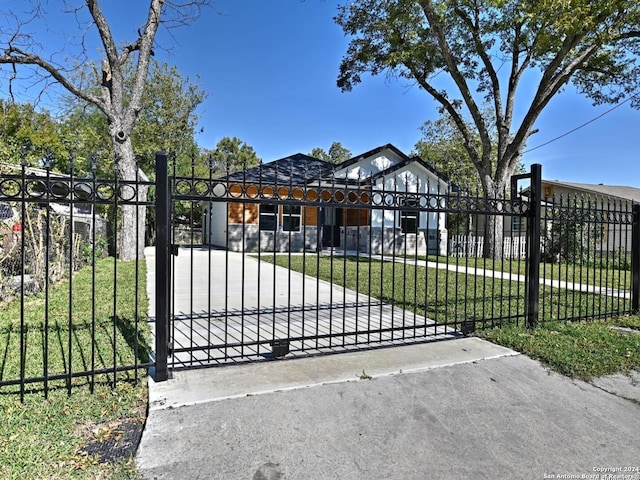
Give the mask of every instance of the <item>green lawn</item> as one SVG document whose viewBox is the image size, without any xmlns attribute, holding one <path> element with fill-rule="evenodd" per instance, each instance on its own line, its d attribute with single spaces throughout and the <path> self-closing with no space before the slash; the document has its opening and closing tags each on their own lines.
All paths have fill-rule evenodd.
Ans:
<svg viewBox="0 0 640 480">
<path fill-rule="evenodd" d="M 605 286 L 609 288 L 627 290 L 631 289 L 631 271 L 620 267 L 612 261 L 608 266 L 605 262 L 605 268 L 601 268 L 595 265 L 579 265 L 564 263 L 540 263 L 540 277 L 544 278 L 574 283 Z M 423 256 L 411 257 L 443 264 L 456 265 L 487 270 L 491 270 L 520 275 L 526 275 L 526 263 L 523 259 L 498 260 L 470 257 L 448 257 L 432 255 L 428 257 Z"/>
<path fill-rule="evenodd" d="M 364 260 L 353 257 L 308 257 L 283 255 L 275 257 L 278 265 L 332 282 L 366 294 L 370 291 L 372 296 L 427 316 L 438 323 L 453 323 L 468 318 L 478 319 L 522 315 L 524 288 L 522 283 L 466 275 L 445 270 L 400 263 Z M 541 287 L 541 301 L 540 310 L 545 316 L 536 329 L 528 329 L 522 320 L 507 319 L 501 322 L 482 322 L 476 332 L 478 336 L 529 355 L 562 374 L 587 380 L 603 375 L 640 369 L 640 318 L 636 316 L 625 316 L 604 321 L 578 322 L 557 322 L 554 318 L 570 315 L 576 317 L 602 312 L 628 305 L 629 301 L 605 296 L 583 293 L 567 294 L 566 290 Z M 273 256 L 267 255 L 259 259 L 273 263 Z"/>
<path fill-rule="evenodd" d="M 276 261 L 278 265 L 319 278 L 405 308 L 423 315 L 441 324 L 454 324 L 465 319 L 488 320 L 489 325 L 494 323 L 491 319 L 523 318 L 524 313 L 525 283 L 454 272 L 445 269 L 431 268 L 396 262 L 388 262 L 356 257 L 329 257 L 276 255 Z M 540 310 L 547 320 L 578 317 L 626 309 L 629 300 L 547 287 L 540 287 Z M 262 261 L 273 262 L 273 255 L 260 255 Z"/>
<path fill-rule="evenodd" d="M 479 331 L 478 336 L 521 352 L 541 362 L 562 374 L 587 380 L 605 375 L 633 370 L 640 371 L 640 316 L 630 316 L 603 321 L 581 322 L 547 322 L 532 330 L 515 326 L 506 326 Z"/>
<path fill-rule="evenodd" d="M 28 377 L 63 374 L 105 368 L 110 372 L 93 376 L 48 381 L 46 396 L 44 382 L 24 384 L 24 402 L 20 401 L 20 385 L 0 386 L 0 478 L 137 478 L 131 456 L 133 449 L 129 437 L 141 430 L 146 413 L 147 396 L 146 377 L 144 369 L 113 373 L 113 366 L 123 366 L 148 362 L 149 353 L 146 317 L 147 308 L 145 262 L 139 264 L 139 282 L 136 303 L 135 262 L 116 262 L 117 287 L 114 299 L 114 259 L 102 259 L 96 263 L 94 288 L 91 268 L 87 267 L 75 273 L 72 279 L 72 305 L 70 318 L 68 279 L 50 288 L 47 300 L 44 292 L 35 297 L 25 297 L 22 335 L 26 341 L 24 362 L 20 362 L 21 316 L 19 298 L 3 305 L 0 314 L 0 374 L 3 381 L 19 378 L 21 368 Z M 120 447 L 125 458 L 118 458 L 119 452 L 108 445 Z M 45 306 L 48 301 L 48 316 L 45 316 Z M 113 461 L 104 464 L 100 459 Z"/>
</svg>

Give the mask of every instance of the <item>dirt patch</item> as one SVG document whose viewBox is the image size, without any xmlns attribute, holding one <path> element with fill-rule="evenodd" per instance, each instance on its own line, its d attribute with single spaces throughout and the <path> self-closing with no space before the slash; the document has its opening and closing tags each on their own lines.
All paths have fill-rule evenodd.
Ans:
<svg viewBox="0 0 640 480">
<path fill-rule="evenodd" d="M 126 460 L 134 456 L 141 438 L 144 425 L 143 421 L 139 419 L 124 419 L 94 426 L 91 430 L 91 439 L 86 442 L 86 444 L 77 451 L 78 455 L 95 457 L 93 458 L 100 463 L 116 463 L 123 460 Z"/>
</svg>

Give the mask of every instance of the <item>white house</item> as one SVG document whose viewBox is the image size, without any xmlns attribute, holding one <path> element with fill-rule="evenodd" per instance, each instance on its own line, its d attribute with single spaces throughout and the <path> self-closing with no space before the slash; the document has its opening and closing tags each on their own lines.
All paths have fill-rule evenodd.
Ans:
<svg viewBox="0 0 640 480">
<path fill-rule="evenodd" d="M 210 244 L 238 251 L 297 251 L 329 248 L 372 253 L 446 253 L 447 236 L 445 214 L 436 210 L 437 195 L 446 193 L 450 184 L 419 157 L 409 157 L 390 143 L 357 156 L 337 166 L 299 153 L 220 179 L 219 189 L 228 201 L 207 202 L 204 206 L 204 240 Z M 269 203 L 269 198 L 279 198 L 278 203 Z"/>
</svg>

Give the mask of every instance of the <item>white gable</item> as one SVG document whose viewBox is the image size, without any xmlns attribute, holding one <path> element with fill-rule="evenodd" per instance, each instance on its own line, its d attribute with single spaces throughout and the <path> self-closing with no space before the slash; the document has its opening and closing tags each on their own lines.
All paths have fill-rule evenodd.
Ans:
<svg viewBox="0 0 640 480">
<path fill-rule="evenodd" d="M 380 151 L 368 157 L 363 157 L 353 164 L 345 168 L 336 171 L 336 178 L 345 178 L 357 180 L 363 180 L 390 168 L 400 163 L 403 159 L 399 155 L 389 148 L 385 148 Z"/>
<path fill-rule="evenodd" d="M 390 191 L 396 190 L 400 192 L 431 193 L 444 192 L 448 186 L 446 182 L 439 178 L 432 172 L 415 161 L 403 167 L 380 178 L 376 182 L 377 189 L 382 189 Z"/>
<path fill-rule="evenodd" d="M 438 184 L 441 191 L 446 189 L 446 183 L 421 164 L 416 161 L 411 162 L 396 170 L 388 173 L 376 181 L 377 186 L 388 190 L 409 191 L 426 193 L 428 184 L 430 193 L 438 190 Z M 407 157 L 402 156 L 392 149 L 384 148 L 368 156 L 359 158 L 356 162 L 341 169 L 336 170 L 335 177 L 363 181 L 371 177 L 389 170 L 405 161 Z"/>
</svg>

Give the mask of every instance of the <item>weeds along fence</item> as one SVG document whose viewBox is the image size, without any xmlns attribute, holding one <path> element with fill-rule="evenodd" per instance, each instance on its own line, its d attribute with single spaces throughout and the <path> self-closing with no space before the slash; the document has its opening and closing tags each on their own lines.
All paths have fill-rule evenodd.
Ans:
<svg viewBox="0 0 640 480">
<path fill-rule="evenodd" d="M 136 179 L 129 181 L 96 177 L 96 164 L 85 166 L 83 174 L 78 173 L 72 163 L 66 175 L 54 172 L 47 163 L 42 169 L 28 167 L 24 162 L 11 171 L 0 175 L 0 204 L 3 217 L 0 221 L 0 283 L 2 294 L 0 301 L 0 386 L 2 391 L 18 392 L 22 398 L 27 391 L 42 391 L 46 397 L 52 389 L 66 388 L 70 391 L 75 386 L 137 378 L 141 369 L 152 366 L 148 330 L 145 264 L 142 257 L 127 262 L 108 257 L 107 226 L 116 227 L 124 206 L 134 206 L 141 217 L 151 206 L 142 193 L 153 185 Z M 113 228 L 113 242 L 117 243 L 117 228 Z"/>
</svg>

